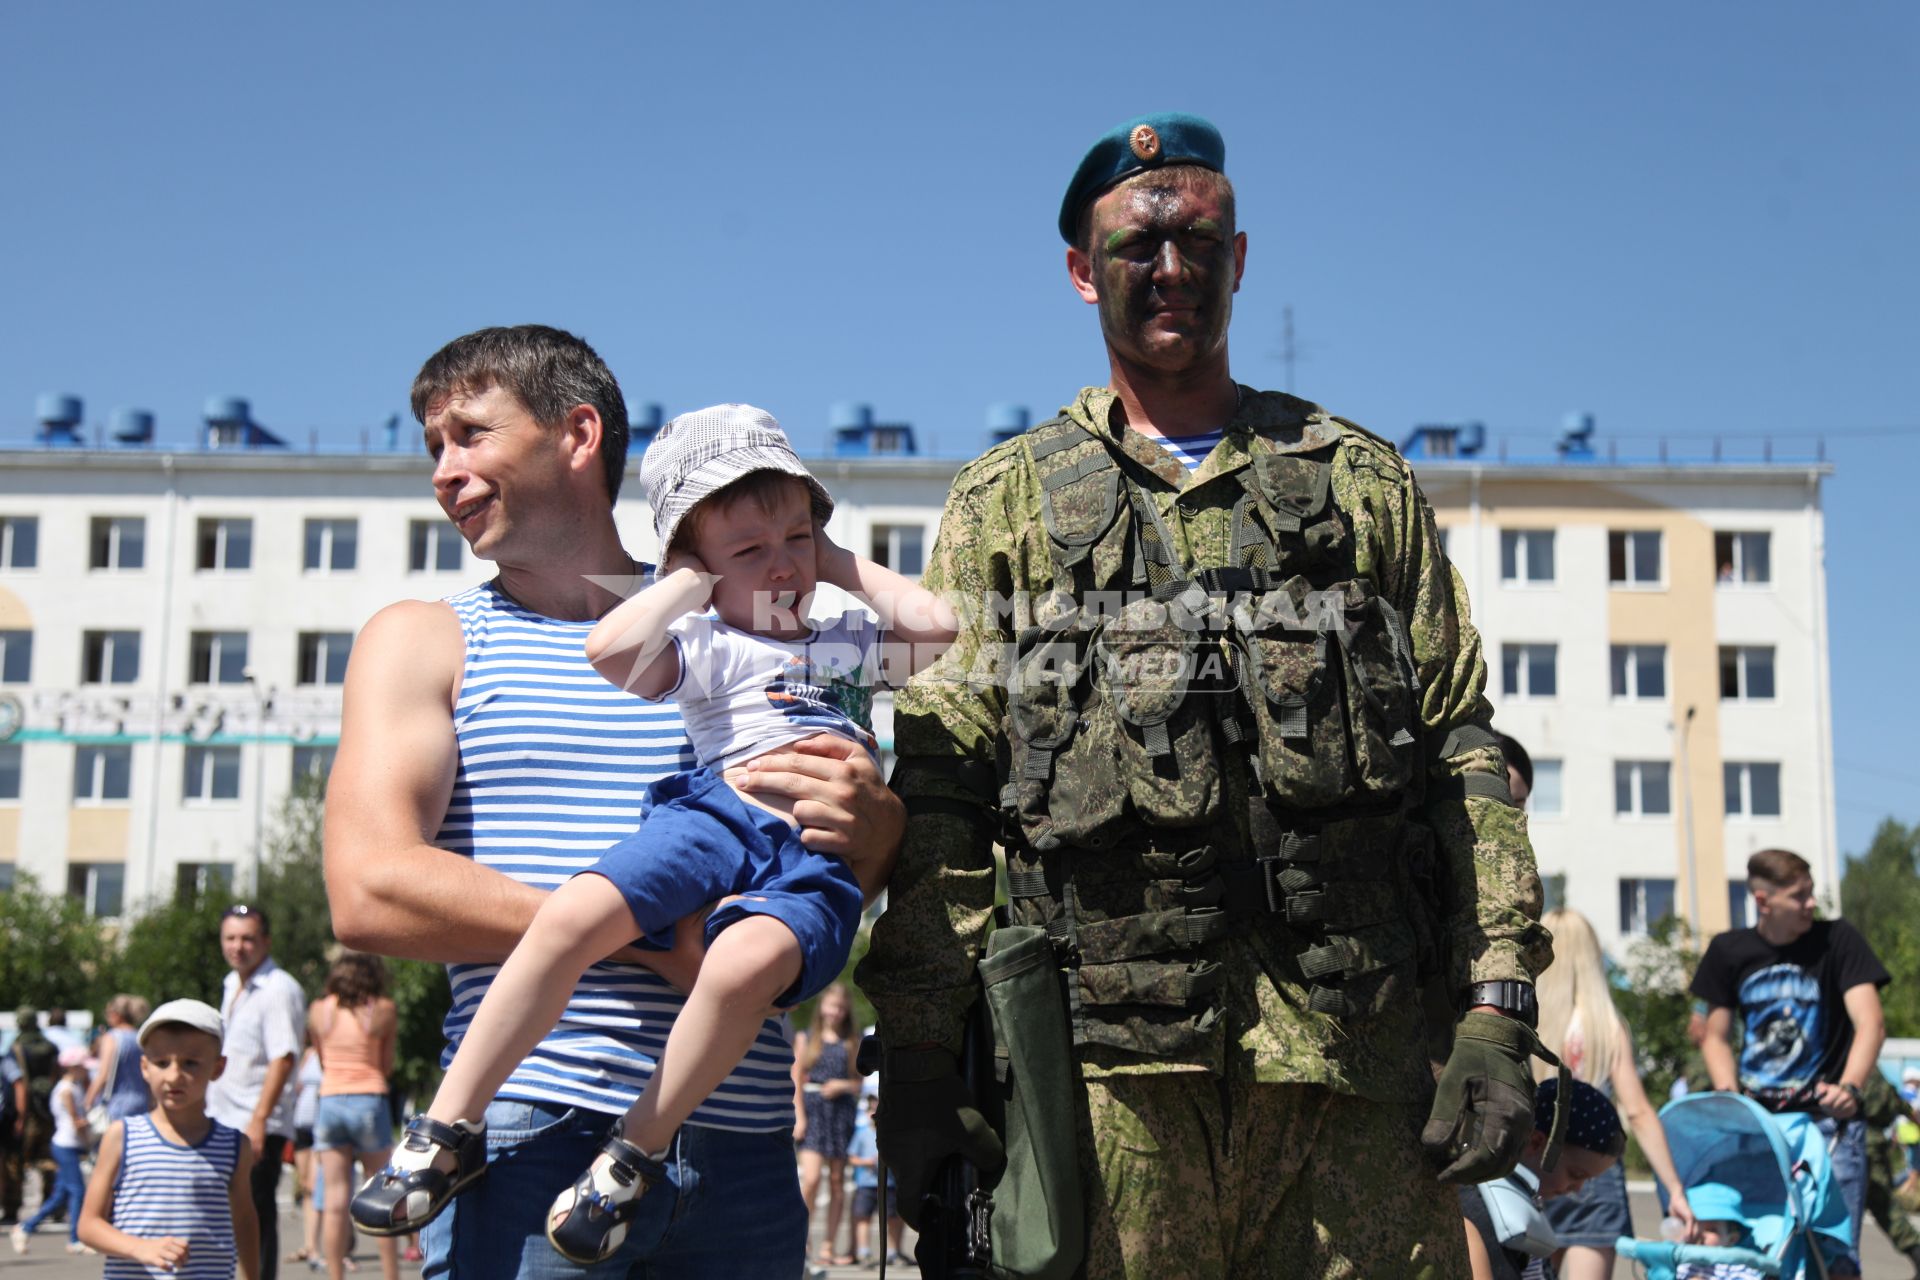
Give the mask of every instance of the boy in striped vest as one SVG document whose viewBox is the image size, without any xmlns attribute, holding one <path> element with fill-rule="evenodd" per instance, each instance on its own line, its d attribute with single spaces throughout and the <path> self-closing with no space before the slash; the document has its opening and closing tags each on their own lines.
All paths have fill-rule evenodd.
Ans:
<svg viewBox="0 0 1920 1280">
<path fill-rule="evenodd" d="M 155 1102 L 151 1112 L 113 1122 L 101 1144 L 80 1218 L 80 1240 L 108 1257 L 104 1274 L 111 1280 L 166 1276 L 178 1280 L 231 1280 L 237 1269 L 249 1280 L 256 1280 L 259 1266 L 258 1224 L 250 1192 L 251 1147 L 237 1130 L 213 1120 L 206 1111 L 207 1086 L 224 1070 L 222 1018 L 209 1004 L 181 998 L 160 1005 L 140 1028 L 141 1069 Z"/>
</svg>

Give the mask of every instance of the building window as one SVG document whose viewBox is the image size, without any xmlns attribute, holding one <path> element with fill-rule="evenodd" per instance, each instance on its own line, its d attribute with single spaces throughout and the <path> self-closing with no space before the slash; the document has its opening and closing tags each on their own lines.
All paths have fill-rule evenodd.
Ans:
<svg viewBox="0 0 1920 1280">
<path fill-rule="evenodd" d="M 1535 816 L 1559 816 L 1564 813 L 1563 760 L 1549 758 L 1535 758 L 1533 784 L 1526 807 Z"/>
<path fill-rule="evenodd" d="M 1776 818 L 1781 815 L 1781 766 L 1776 762 L 1726 762 L 1723 766 L 1726 816 Z"/>
<path fill-rule="evenodd" d="M 1617 699 L 1642 700 L 1664 699 L 1666 695 L 1665 680 L 1665 645 L 1612 645 L 1610 651 L 1612 696 Z"/>
<path fill-rule="evenodd" d="M 17 743 L 0 744 L 0 801 L 18 801 L 21 797 L 21 785 L 23 762 L 23 744 Z"/>
<path fill-rule="evenodd" d="M 343 572 L 354 570 L 357 560 L 357 521 L 352 519 L 307 519 L 305 523 L 305 539 L 304 568 L 309 571 Z"/>
<path fill-rule="evenodd" d="M 1623 878 L 1619 881 L 1620 933 L 1631 936 L 1645 935 L 1662 920 L 1674 914 L 1675 882 L 1672 878 L 1653 878 L 1637 879 Z"/>
<path fill-rule="evenodd" d="M 73 799 L 82 802 L 102 802 L 125 801 L 130 798 L 131 746 L 122 744 L 76 746 L 73 785 Z"/>
<path fill-rule="evenodd" d="M 296 788 L 309 778 L 317 778 L 323 792 L 334 761 L 336 746 L 295 746 L 293 750 L 291 784 Z"/>
<path fill-rule="evenodd" d="M 33 642 L 33 632 L 29 630 L 0 630 L 0 683 L 22 684 L 30 682 Z"/>
<path fill-rule="evenodd" d="M 1716 581 L 1722 584 L 1736 583 L 1746 585 L 1768 584 L 1771 580 L 1770 553 L 1770 532 L 1722 532 L 1715 534 Z"/>
<path fill-rule="evenodd" d="M 891 525 L 877 524 L 872 527 L 871 544 L 873 562 L 907 576 L 919 576 L 924 570 L 923 536 L 925 527 L 919 525 Z"/>
<path fill-rule="evenodd" d="M 15 570 L 34 569 L 37 565 L 37 517 L 13 516 L 0 516 L 0 568 Z"/>
<path fill-rule="evenodd" d="M 196 631 L 191 634 L 189 684 L 240 684 L 246 682 L 248 659 L 248 634 L 244 632 L 216 632 Z"/>
<path fill-rule="evenodd" d="M 1659 531 L 1610 531 L 1609 536 L 1609 577 L 1612 584 L 1657 585 L 1661 582 L 1661 535 Z"/>
<path fill-rule="evenodd" d="M 182 795 L 185 800 L 213 801 L 238 799 L 240 791 L 240 748 L 236 746 L 190 746 L 186 749 Z"/>
<path fill-rule="evenodd" d="M 101 918 L 117 917 L 122 914 L 125 864 L 120 862 L 72 863 L 68 871 L 68 895 L 83 902 L 88 915 Z"/>
<path fill-rule="evenodd" d="M 175 896 L 178 901 L 192 903 L 209 896 L 222 898 L 230 896 L 233 879 L 233 865 L 229 863 L 181 863 L 176 866 Z"/>
<path fill-rule="evenodd" d="M 1743 879 L 1729 879 L 1727 883 L 1730 928 L 1754 927 L 1757 923 L 1757 917 L 1747 881 Z"/>
<path fill-rule="evenodd" d="M 197 523 L 197 569 L 205 571 L 237 571 L 250 569 L 252 522 L 251 518 L 202 518 Z"/>
<path fill-rule="evenodd" d="M 1555 697 L 1557 693 L 1557 645 L 1549 643 L 1521 643 L 1502 645 L 1502 687 L 1505 697 L 1524 699 L 1542 699 Z"/>
<path fill-rule="evenodd" d="M 1772 700 L 1775 696 L 1775 649 L 1771 646 L 1721 646 L 1719 650 L 1720 682 L 1721 698 L 1729 700 Z"/>
<path fill-rule="evenodd" d="M 415 520 L 410 522 L 409 531 L 410 556 L 409 567 L 411 572 L 451 572 L 460 570 L 462 566 L 463 541 L 455 527 L 443 520 Z"/>
<path fill-rule="evenodd" d="M 1503 530 L 1501 534 L 1501 573 L 1503 582 L 1551 583 L 1555 580 L 1554 535 L 1553 530 Z"/>
<path fill-rule="evenodd" d="M 133 570 L 142 568 L 144 563 L 144 517 L 95 517 L 90 522 L 90 568 L 97 570 Z"/>
<path fill-rule="evenodd" d="M 16 865 L 10 862 L 0 862 L 0 893 L 11 893 L 15 887 Z"/>
<path fill-rule="evenodd" d="M 302 632 L 298 638 L 298 685 L 338 685 L 343 684 L 352 640 L 352 632 Z"/>
<path fill-rule="evenodd" d="M 141 637 L 139 631 L 85 631 L 83 638 L 82 684 L 129 684 L 138 681 Z"/>
<path fill-rule="evenodd" d="M 1615 810 L 1617 815 L 1663 816 L 1671 814 L 1671 792 L 1670 763 L 1663 761 L 1616 761 L 1615 766 Z"/>
</svg>

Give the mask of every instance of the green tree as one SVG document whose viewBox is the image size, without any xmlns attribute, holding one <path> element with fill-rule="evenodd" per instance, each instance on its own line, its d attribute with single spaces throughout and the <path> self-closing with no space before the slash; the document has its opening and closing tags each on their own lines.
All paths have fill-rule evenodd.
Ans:
<svg viewBox="0 0 1920 1280">
<path fill-rule="evenodd" d="M 272 947 L 275 963 L 295 977 L 310 999 L 320 994 L 332 956 L 338 953 L 324 881 L 322 838 L 324 811 L 324 784 L 317 775 L 309 775 L 298 782 L 282 804 L 266 840 L 255 893 L 258 905 L 267 912 L 272 925 Z"/>
<path fill-rule="evenodd" d="M 111 953 L 110 939 L 101 923 L 87 913 L 84 903 L 70 895 L 43 893 L 33 875 L 20 872 L 11 891 L 0 895 L 0 987 L 10 1008 L 28 1002 L 43 1009 L 51 1007 L 91 1008 L 100 1003 L 102 971 Z"/>
<path fill-rule="evenodd" d="M 1889 817 L 1879 826 L 1866 853 L 1848 860 L 1841 882 L 1841 901 L 1845 918 L 1862 932 L 1888 971 L 1898 976 L 1920 972 L 1920 822 L 1909 827 Z M 1896 981 L 1880 992 L 1890 1036 L 1920 1036 L 1920 987 L 1909 981 Z"/>
<path fill-rule="evenodd" d="M 218 948 L 219 919 L 229 900 L 225 894 L 208 894 L 148 905 L 123 931 L 120 948 L 109 965 L 111 994 L 123 991 L 143 995 L 156 1004 L 168 999 L 188 997 L 219 1005 L 222 983 L 228 968 Z"/>
<path fill-rule="evenodd" d="M 400 1098 L 411 1098 L 424 1103 L 438 1083 L 441 1073 L 439 1062 L 445 1040 L 441 1026 L 451 1005 L 451 991 L 444 966 L 418 960 L 389 959 L 390 992 L 397 1005 L 398 1027 L 392 1089 Z"/>
<path fill-rule="evenodd" d="M 1649 1096 L 1657 1101 L 1666 1097 L 1674 1079 L 1685 1076 L 1698 1055 L 1687 1034 L 1692 1006 L 1688 988 L 1701 957 L 1684 922 L 1669 915 L 1653 926 L 1648 935 L 1629 944 L 1622 967 L 1614 976 L 1614 998 L 1617 1009 L 1633 1035 L 1638 1064 Z"/>
</svg>

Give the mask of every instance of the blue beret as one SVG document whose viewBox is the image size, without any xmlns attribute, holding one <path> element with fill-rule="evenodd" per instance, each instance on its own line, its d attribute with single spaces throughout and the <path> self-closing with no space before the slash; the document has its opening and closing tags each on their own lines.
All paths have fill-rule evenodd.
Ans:
<svg viewBox="0 0 1920 1280">
<path fill-rule="evenodd" d="M 1123 179 L 1146 170 L 1172 164 L 1195 164 L 1224 174 L 1225 143 L 1217 128 L 1206 119 L 1183 113 L 1162 113 L 1137 117 L 1113 128 L 1096 141 L 1081 161 L 1063 198 L 1058 226 L 1064 240 L 1074 244 L 1078 219 L 1086 204 Z"/>
</svg>

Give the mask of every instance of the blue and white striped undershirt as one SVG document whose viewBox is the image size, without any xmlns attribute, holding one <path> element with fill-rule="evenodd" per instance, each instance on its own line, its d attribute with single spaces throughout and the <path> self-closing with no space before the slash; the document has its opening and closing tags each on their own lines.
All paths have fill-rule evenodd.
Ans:
<svg viewBox="0 0 1920 1280">
<path fill-rule="evenodd" d="M 1197 470 L 1225 436 L 1225 428 L 1200 434 L 1175 437 L 1147 437 L 1155 440 L 1172 456 L 1186 466 L 1190 472 Z"/>
<path fill-rule="evenodd" d="M 173 1272 L 163 1272 L 127 1258 L 108 1257 L 103 1268 L 107 1280 L 144 1280 L 164 1274 L 174 1280 L 232 1280 L 237 1267 L 231 1212 L 230 1185 L 238 1157 L 240 1134 L 216 1121 L 199 1144 L 185 1147 L 162 1138 L 148 1113 L 126 1117 L 121 1161 L 114 1185 L 112 1224 L 128 1234 L 151 1240 L 172 1235 L 189 1241 L 188 1259 Z"/>
<path fill-rule="evenodd" d="M 466 640 L 466 660 L 454 714 L 459 761 L 452 797 L 436 844 L 545 891 L 595 864 L 603 851 L 639 826 L 647 785 L 695 764 L 677 705 L 645 702 L 602 679 L 584 659 L 584 641 L 595 623 L 552 619 L 526 611 L 488 582 L 450 598 Z M 610 1113 L 624 1112 L 649 1079 L 685 998 L 649 970 L 634 965 L 602 963 L 586 971 L 559 1024 L 512 1074 L 499 1096 Z M 791 1050 L 781 1020 L 767 1019 L 743 1062 L 690 1117 L 689 1124 L 744 1131 L 782 1130 L 794 1125 Z M 444 1025 L 450 1057 L 499 966 L 449 965 L 454 1004 Z"/>
</svg>

